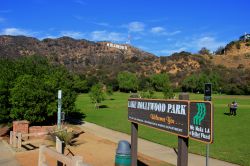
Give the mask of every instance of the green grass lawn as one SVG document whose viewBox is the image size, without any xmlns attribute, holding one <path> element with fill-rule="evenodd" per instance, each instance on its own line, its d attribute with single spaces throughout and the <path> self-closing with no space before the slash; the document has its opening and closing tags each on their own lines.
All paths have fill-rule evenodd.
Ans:
<svg viewBox="0 0 250 166">
<path fill-rule="evenodd" d="M 219 159 L 246 166 L 250 166 L 250 149 L 250 127 L 250 96 L 239 96 L 217 95 L 213 95 L 213 102 L 215 106 L 214 117 L 214 143 L 210 145 L 210 156 Z M 86 116 L 85 120 L 105 127 L 130 134 L 130 124 L 127 119 L 127 102 L 129 94 L 116 92 L 111 99 L 107 99 L 103 101 L 99 110 L 95 110 L 93 105 L 90 100 L 88 94 L 83 94 L 78 96 L 76 103 L 77 108 L 81 110 Z M 139 137 L 171 147 L 177 147 L 177 136 L 171 135 L 171 134 L 140 125 L 139 128 Z M 189 152 L 205 155 L 205 144 L 191 140 L 189 142 Z M 239 107 L 237 111 L 237 116 L 230 116 L 223 114 L 229 112 L 227 104 L 232 102 L 235 98 L 237 100 Z M 190 100 L 203 100 L 203 95 L 201 94 L 190 94 Z M 162 97 L 159 92 L 156 97 Z"/>
</svg>

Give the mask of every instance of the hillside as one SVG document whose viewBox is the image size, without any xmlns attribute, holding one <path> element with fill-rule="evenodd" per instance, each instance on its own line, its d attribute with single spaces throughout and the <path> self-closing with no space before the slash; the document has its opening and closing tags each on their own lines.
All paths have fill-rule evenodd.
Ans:
<svg viewBox="0 0 250 166">
<path fill-rule="evenodd" d="M 104 42 L 94 42 L 82 39 L 83 40 L 78 40 L 68 37 L 63 37 L 55 39 L 47 39 L 39 40 L 35 38 L 22 36 L 0 36 L 0 57 L 11 58 L 18 58 L 24 56 L 29 56 L 34 54 L 48 57 L 51 63 L 57 63 L 65 65 L 69 70 L 84 74 L 88 76 L 95 76 L 104 79 L 110 79 L 115 78 L 120 71 L 127 71 L 134 72 L 141 76 L 146 76 L 155 73 L 169 73 L 176 86 L 188 75 L 195 72 L 199 72 L 203 70 L 210 69 L 217 65 L 224 66 L 228 68 L 249 68 L 250 64 L 250 48 L 244 42 L 240 42 L 240 49 L 237 43 L 232 43 L 227 46 L 225 50 L 226 50 L 224 55 L 198 55 L 185 52 L 176 53 L 168 56 L 159 57 L 134 47 L 130 45 L 114 44 L 110 42 L 102 41 Z"/>
<path fill-rule="evenodd" d="M 228 68 L 250 68 L 250 42 L 248 41 L 236 41 L 229 43 L 225 48 L 225 50 L 223 54 L 214 56 L 213 60 L 212 60 L 214 64 L 218 65 L 222 65 Z"/>
<path fill-rule="evenodd" d="M 116 71 L 123 70 L 127 70 L 135 72 L 146 75 L 151 73 L 168 72 L 175 74 L 187 67 L 193 70 L 199 69 L 201 65 L 199 63 L 196 59 L 192 58 L 187 58 L 187 55 L 183 60 L 183 56 L 175 56 L 168 58 L 163 62 L 160 58 L 150 53 L 141 50 L 132 46 L 128 45 L 120 45 L 128 47 L 125 49 L 120 49 L 115 47 L 111 47 L 107 46 L 107 42 L 93 42 L 86 40 L 76 40 L 72 38 L 67 37 L 63 37 L 56 39 L 49 39 L 39 40 L 35 38 L 28 37 L 22 36 L 0 36 L 0 57 L 17 58 L 23 56 L 27 56 L 36 54 L 48 57 L 51 61 L 62 64 L 72 70 L 83 72 L 82 70 L 87 68 L 89 73 L 92 69 L 96 70 L 101 69 L 108 70 L 112 67 L 111 73 Z"/>
</svg>

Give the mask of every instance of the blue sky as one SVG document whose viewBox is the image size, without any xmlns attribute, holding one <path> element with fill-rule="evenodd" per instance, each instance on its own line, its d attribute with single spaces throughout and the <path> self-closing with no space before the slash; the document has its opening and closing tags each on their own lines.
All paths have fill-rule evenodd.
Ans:
<svg viewBox="0 0 250 166">
<path fill-rule="evenodd" d="M 0 35 L 23 35 L 35 37 L 40 39 L 49 38 L 57 38 L 63 36 L 69 36 L 78 39 L 85 39 L 95 41 L 100 41 L 107 40 L 116 43 L 125 43 L 130 40 L 131 45 L 160 56 L 169 55 L 174 52 L 187 51 L 195 53 L 203 47 L 206 47 L 211 50 L 215 50 L 220 46 L 224 46 L 229 42 L 237 39 L 246 32 L 250 34 L 250 14 L 249 10 L 250 4 L 249 0 L 120 0 L 25 0 L 2 0 L 0 7 Z"/>
</svg>

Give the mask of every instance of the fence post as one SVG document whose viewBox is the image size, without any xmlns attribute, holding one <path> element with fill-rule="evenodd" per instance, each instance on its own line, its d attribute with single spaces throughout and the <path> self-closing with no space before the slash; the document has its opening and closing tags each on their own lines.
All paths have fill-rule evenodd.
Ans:
<svg viewBox="0 0 250 166">
<path fill-rule="evenodd" d="M 17 136 L 18 134 L 18 138 L 17 145 L 19 146 L 17 146 L 19 150 L 21 148 L 22 142 L 22 133 L 18 133 Z"/>
<path fill-rule="evenodd" d="M 183 138 L 185 137 L 178 136 L 178 153 L 177 166 L 187 166 L 188 164 L 188 147 L 189 139 L 187 138 Z M 189 100 L 189 94 L 187 93 L 183 93 L 179 94 L 179 100 Z"/>
<path fill-rule="evenodd" d="M 13 147 L 16 147 L 17 141 L 16 134 L 18 133 L 14 132 L 13 133 Z"/>
<path fill-rule="evenodd" d="M 64 154 L 64 142 L 62 141 L 56 136 L 56 151 L 59 153 Z M 63 163 L 59 161 L 57 161 L 57 166 L 63 166 Z"/>
<path fill-rule="evenodd" d="M 13 143 L 13 131 L 10 131 L 10 133 L 9 144 L 12 145 Z"/>
<path fill-rule="evenodd" d="M 38 166 L 43 166 L 47 165 L 46 162 L 45 158 L 44 149 L 47 147 L 44 145 L 40 145 L 39 149 L 39 153 Z"/>
<path fill-rule="evenodd" d="M 137 166 L 137 162 L 138 156 L 137 157 L 138 149 L 138 125 L 137 123 L 133 123 L 132 121 L 131 126 L 131 155 L 132 157 L 131 166 Z"/>
</svg>

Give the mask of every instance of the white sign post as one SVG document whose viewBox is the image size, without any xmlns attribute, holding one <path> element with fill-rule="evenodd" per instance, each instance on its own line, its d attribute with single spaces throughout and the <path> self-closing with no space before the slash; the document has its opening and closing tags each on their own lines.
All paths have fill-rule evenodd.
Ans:
<svg viewBox="0 0 250 166">
<path fill-rule="evenodd" d="M 59 130 L 61 127 L 61 112 L 62 100 L 61 102 L 62 96 L 62 90 L 58 90 L 58 106 L 57 121 L 57 125 Z"/>
</svg>

